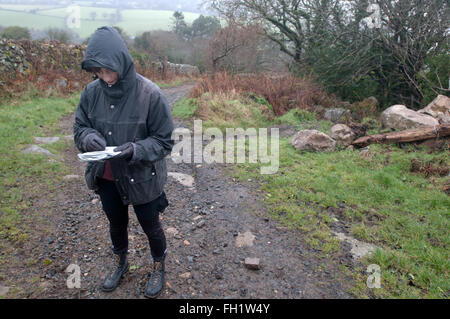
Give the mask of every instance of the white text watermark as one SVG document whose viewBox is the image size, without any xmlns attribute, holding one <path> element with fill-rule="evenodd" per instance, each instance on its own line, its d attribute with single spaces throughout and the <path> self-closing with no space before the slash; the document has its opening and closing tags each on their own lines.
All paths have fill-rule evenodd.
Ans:
<svg viewBox="0 0 450 319">
<path fill-rule="evenodd" d="M 269 164 L 260 168 L 261 174 L 274 174 L 278 171 L 279 165 L 279 132 L 278 128 L 271 128 L 269 137 L 267 128 L 248 128 L 245 130 L 241 128 L 226 128 L 225 139 L 222 131 L 218 128 L 209 128 L 203 131 L 202 120 L 194 120 L 193 142 L 192 139 L 192 131 L 186 128 L 178 128 L 173 131 L 172 138 L 176 143 L 172 151 L 172 160 L 176 163 L 226 163 L 230 164 L 247 162 L 253 164 Z M 209 142 L 204 148 L 203 145 L 204 141 Z M 270 146 L 270 155 L 268 150 Z"/>
</svg>

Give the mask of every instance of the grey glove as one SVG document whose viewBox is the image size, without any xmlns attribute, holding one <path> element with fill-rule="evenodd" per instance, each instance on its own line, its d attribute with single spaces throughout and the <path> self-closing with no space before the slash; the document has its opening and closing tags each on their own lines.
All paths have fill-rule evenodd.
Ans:
<svg viewBox="0 0 450 319">
<path fill-rule="evenodd" d="M 104 138 L 95 133 L 91 133 L 86 136 L 83 142 L 86 152 L 101 151 L 105 150 L 106 144 L 106 142 Z"/>
<path fill-rule="evenodd" d="M 112 151 L 117 152 L 122 152 L 114 157 L 116 159 L 124 159 L 128 160 L 131 159 L 134 153 L 134 143 L 130 142 L 128 142 L 116 148 Z"/>
</svg>

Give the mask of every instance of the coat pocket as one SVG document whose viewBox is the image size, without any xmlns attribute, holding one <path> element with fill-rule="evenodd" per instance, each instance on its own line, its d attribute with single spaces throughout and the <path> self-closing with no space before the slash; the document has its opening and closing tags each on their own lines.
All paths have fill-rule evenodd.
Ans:
<svg viewBox="0 0 450 319">
<path fill-rule="evenodd" d="M 90 190 L 97 190 L 98 187 L 97 182 L 97 177 L 102 176 L 103 174 L 104 167 L 104 163 L 102 162 L 88 162 L 88 163 L 85 170 L 85 179 L 87 186 Z"/>
<path fill-rule="evenodd" d="M 131 184 L 136 183 L 144 182 L 152 179 L 155 177 L 156 173 L 154 166 L 150 163 L 146 163 L 140 162 L 136 165 L 132 165 L 128 166 L 128 170 L 127 175 L 128 179 Z"/>
</svg>

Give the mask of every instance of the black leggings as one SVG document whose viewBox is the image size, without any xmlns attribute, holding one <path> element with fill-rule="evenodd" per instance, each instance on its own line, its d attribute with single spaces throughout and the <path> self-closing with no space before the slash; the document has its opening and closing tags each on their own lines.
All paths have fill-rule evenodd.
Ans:
<svg viewBox="0 0 450 319">
<path fill-rule="evenodd" d="M 121 197 L 116 187 L 114 182 L 102 179 L 98 180 L 99 189 L 97 193 L 100 195 L 103 209 L 110 223 L 110 234 L 113 246 L 113 253 L 120 254 L 127 252 L 128 248 L 128 205 L 124 205 L 121 200 Z M 161 196 L 154 200 L 148 203 L 140 205 L 133 205 L 137 218 L 149 241 L 152 256 L 155 261 L 159 261 L 164 258 L 166 249 L 166 239 L 159 218 L 159 213 L 163 211 L 168 205 L 164 191 Z"/>
</svg>

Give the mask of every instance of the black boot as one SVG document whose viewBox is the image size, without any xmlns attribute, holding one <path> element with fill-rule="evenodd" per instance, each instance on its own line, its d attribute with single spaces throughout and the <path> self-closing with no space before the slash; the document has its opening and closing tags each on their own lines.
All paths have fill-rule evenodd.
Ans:
<svg viewBox="0 0 450 319">
<path fill-rule="evenodd" d="M 118 264 L 116 270 L 112 274 L 110 273 L 106 276 L 103 284 L 102 289 L 105 292 L 110 292 L 114 290 L 118 285 L 120 280 L 128 270 L 129 269 L 129 265 L 127 257 L 127 253 L 123 253 L 125 254 L 116 255 L 118 260 Z"/>
<path fill-rule="evenodd" d="M 148 282 L 145 289 L 144 296 L 148 298 L 156 298 L 161 292 L 164 287 L 165 283 L 165 265 L 164 263 L 165 255 L 161 261 L 154 261 L 152 266 L 153 268 Z"/>
</svg>

